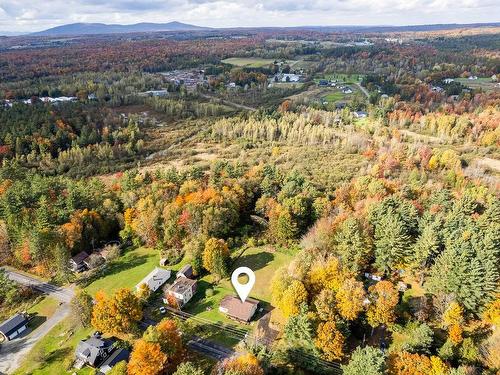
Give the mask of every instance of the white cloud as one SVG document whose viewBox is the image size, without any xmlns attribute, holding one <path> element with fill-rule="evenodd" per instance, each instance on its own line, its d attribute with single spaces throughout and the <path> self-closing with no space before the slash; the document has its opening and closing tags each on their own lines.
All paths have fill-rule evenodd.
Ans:
<svg viewBox="0 0 500 375">
<path fill-rule="evenodd" d="M 312 0 L 137 0 L 57 0 L 33 1 L 21 0 L 0 0 L 0 31 L 35 31 L 66 23 L 77 22 L 131 23 L 140 22 L 166 22 L 175 20 L 214 27 L 273 26 L 327 25 L 390 25 L 441 23 L 466 23 L 499 21 L 495 16 L 500 14 L 500 3 L 496 0 Z"/>
</svg>

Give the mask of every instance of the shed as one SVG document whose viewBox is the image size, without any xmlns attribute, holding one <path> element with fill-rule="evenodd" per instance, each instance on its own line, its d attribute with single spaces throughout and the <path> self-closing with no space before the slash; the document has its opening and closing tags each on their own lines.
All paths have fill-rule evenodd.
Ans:
<svg viewBox="0 0 500 375">
<path fill-rule="evenodd" d="M 0 337 L 2 340 L 10 341 L 18 336 L 27 329 L 28 320 L 26 316 L 23 314 L 18 313 L 12 317 L 6 320 L 0 324 Z"/>
<path fill-rule="evenodd" d="M 178 278 L 179 277 L 192 278 L 193 276 L 193 269 L 191 265 L 190 264 L 186 264 L 188 265 L 183 266 L 177 273 L 176 277 Z"/>
</svg>

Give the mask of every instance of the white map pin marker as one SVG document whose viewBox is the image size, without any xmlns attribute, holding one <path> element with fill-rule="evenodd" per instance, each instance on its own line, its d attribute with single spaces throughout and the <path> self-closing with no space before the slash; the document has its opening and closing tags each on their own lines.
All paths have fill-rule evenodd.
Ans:
<svg viewBox="0 0 500 375">
<path fill-rule="evenodd" d="M 255 283 L 255 274 L 250 268 L 246 267 L 240 267 L 233 271 L 231 278 L 231 281 L 242 302 L 244 303 Z M 242 284 L 238 281 L 238 277 L 242 274 L 246 274 L 248 277 L 248 281 L 246 284 Z"/>
</svg>

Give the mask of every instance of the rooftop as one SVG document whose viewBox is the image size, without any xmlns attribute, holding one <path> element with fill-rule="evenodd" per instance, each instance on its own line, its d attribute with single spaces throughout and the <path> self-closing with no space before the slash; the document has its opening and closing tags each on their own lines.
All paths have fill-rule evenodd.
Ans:
<svg viewBox="0 0 500 375">
<path fill-rule="evenodd" d="M 192 286 L 196 284 L 196 280 L 189 279 L 187 278 L 182 277 L 177 279 L 176 279 L 174 283 L 169 287 L 168 287 L 167 291 L 170 291 L 175 293 L 184 294 L 185 291 L 192 288 Z"/>
<path fill-rule="evenodd" d="M 6 320 L 0 324 L 0 332 L 6 336 L 9 336 L 10 334 L 28 323 L 28 319 L 22 314 L 17 314 L 12 317 Z"/>
<path fill-rule="evenodd" d="M 259 301 L 249 298 L 247 298 L 243 303 L 238 297 L 229 295 L 223 298 L 220 304 L 220 308 L 224 309 L 228 315 L 237 319 L 248 322 L 252 317 L 255 311 L 255 306 L 258 305 Z"/>
</svg>

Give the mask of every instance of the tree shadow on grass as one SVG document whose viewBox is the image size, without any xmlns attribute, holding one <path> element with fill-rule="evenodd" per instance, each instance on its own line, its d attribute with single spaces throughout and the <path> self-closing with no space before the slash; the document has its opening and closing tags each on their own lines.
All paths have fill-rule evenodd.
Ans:
<svg viewBox="0 0 500 375">
<path fill-rule="evenodd" d="M 31 318 L 29 322 L 29 328 L 33 331 L 43 324 L 46 320 L 47 322 L 47 317 L 38 315 L 38 313 L 33 313 L 32 315 L 31 313 Z"/>
<path fill-rule="evenodd" d="M 149 257 L 146 255 L 139 255 L 141 256 L 128 257 L 120 259 L 105 265 L 100 271 L 85 279 L 83 283 L 84 286 L 87 286 L 99 279 L 106 276 L 110 276 L 119 273 L 136 267 L 146 263 Z"/>
<path fill-rule="evenodd" d="M 255 254 L 243 255 L 234 263 L 234 268 L 244 266 L 248 267 L 254 271 L 256 271 L 265 267 L 272 261 L 275 259 L 272 253 L 266 252 L 263 252 Z"/>
<path fill-rule="evenodd" d="M 53 351 L 52 351 L 44 356 L 43 361 L 44 365 L 40 368 L 41 370 L 53 363 L 62 363 L 66 358 L 72 351 L 72 349 L 70 348 L 60 348 Z"/>
</svg>

